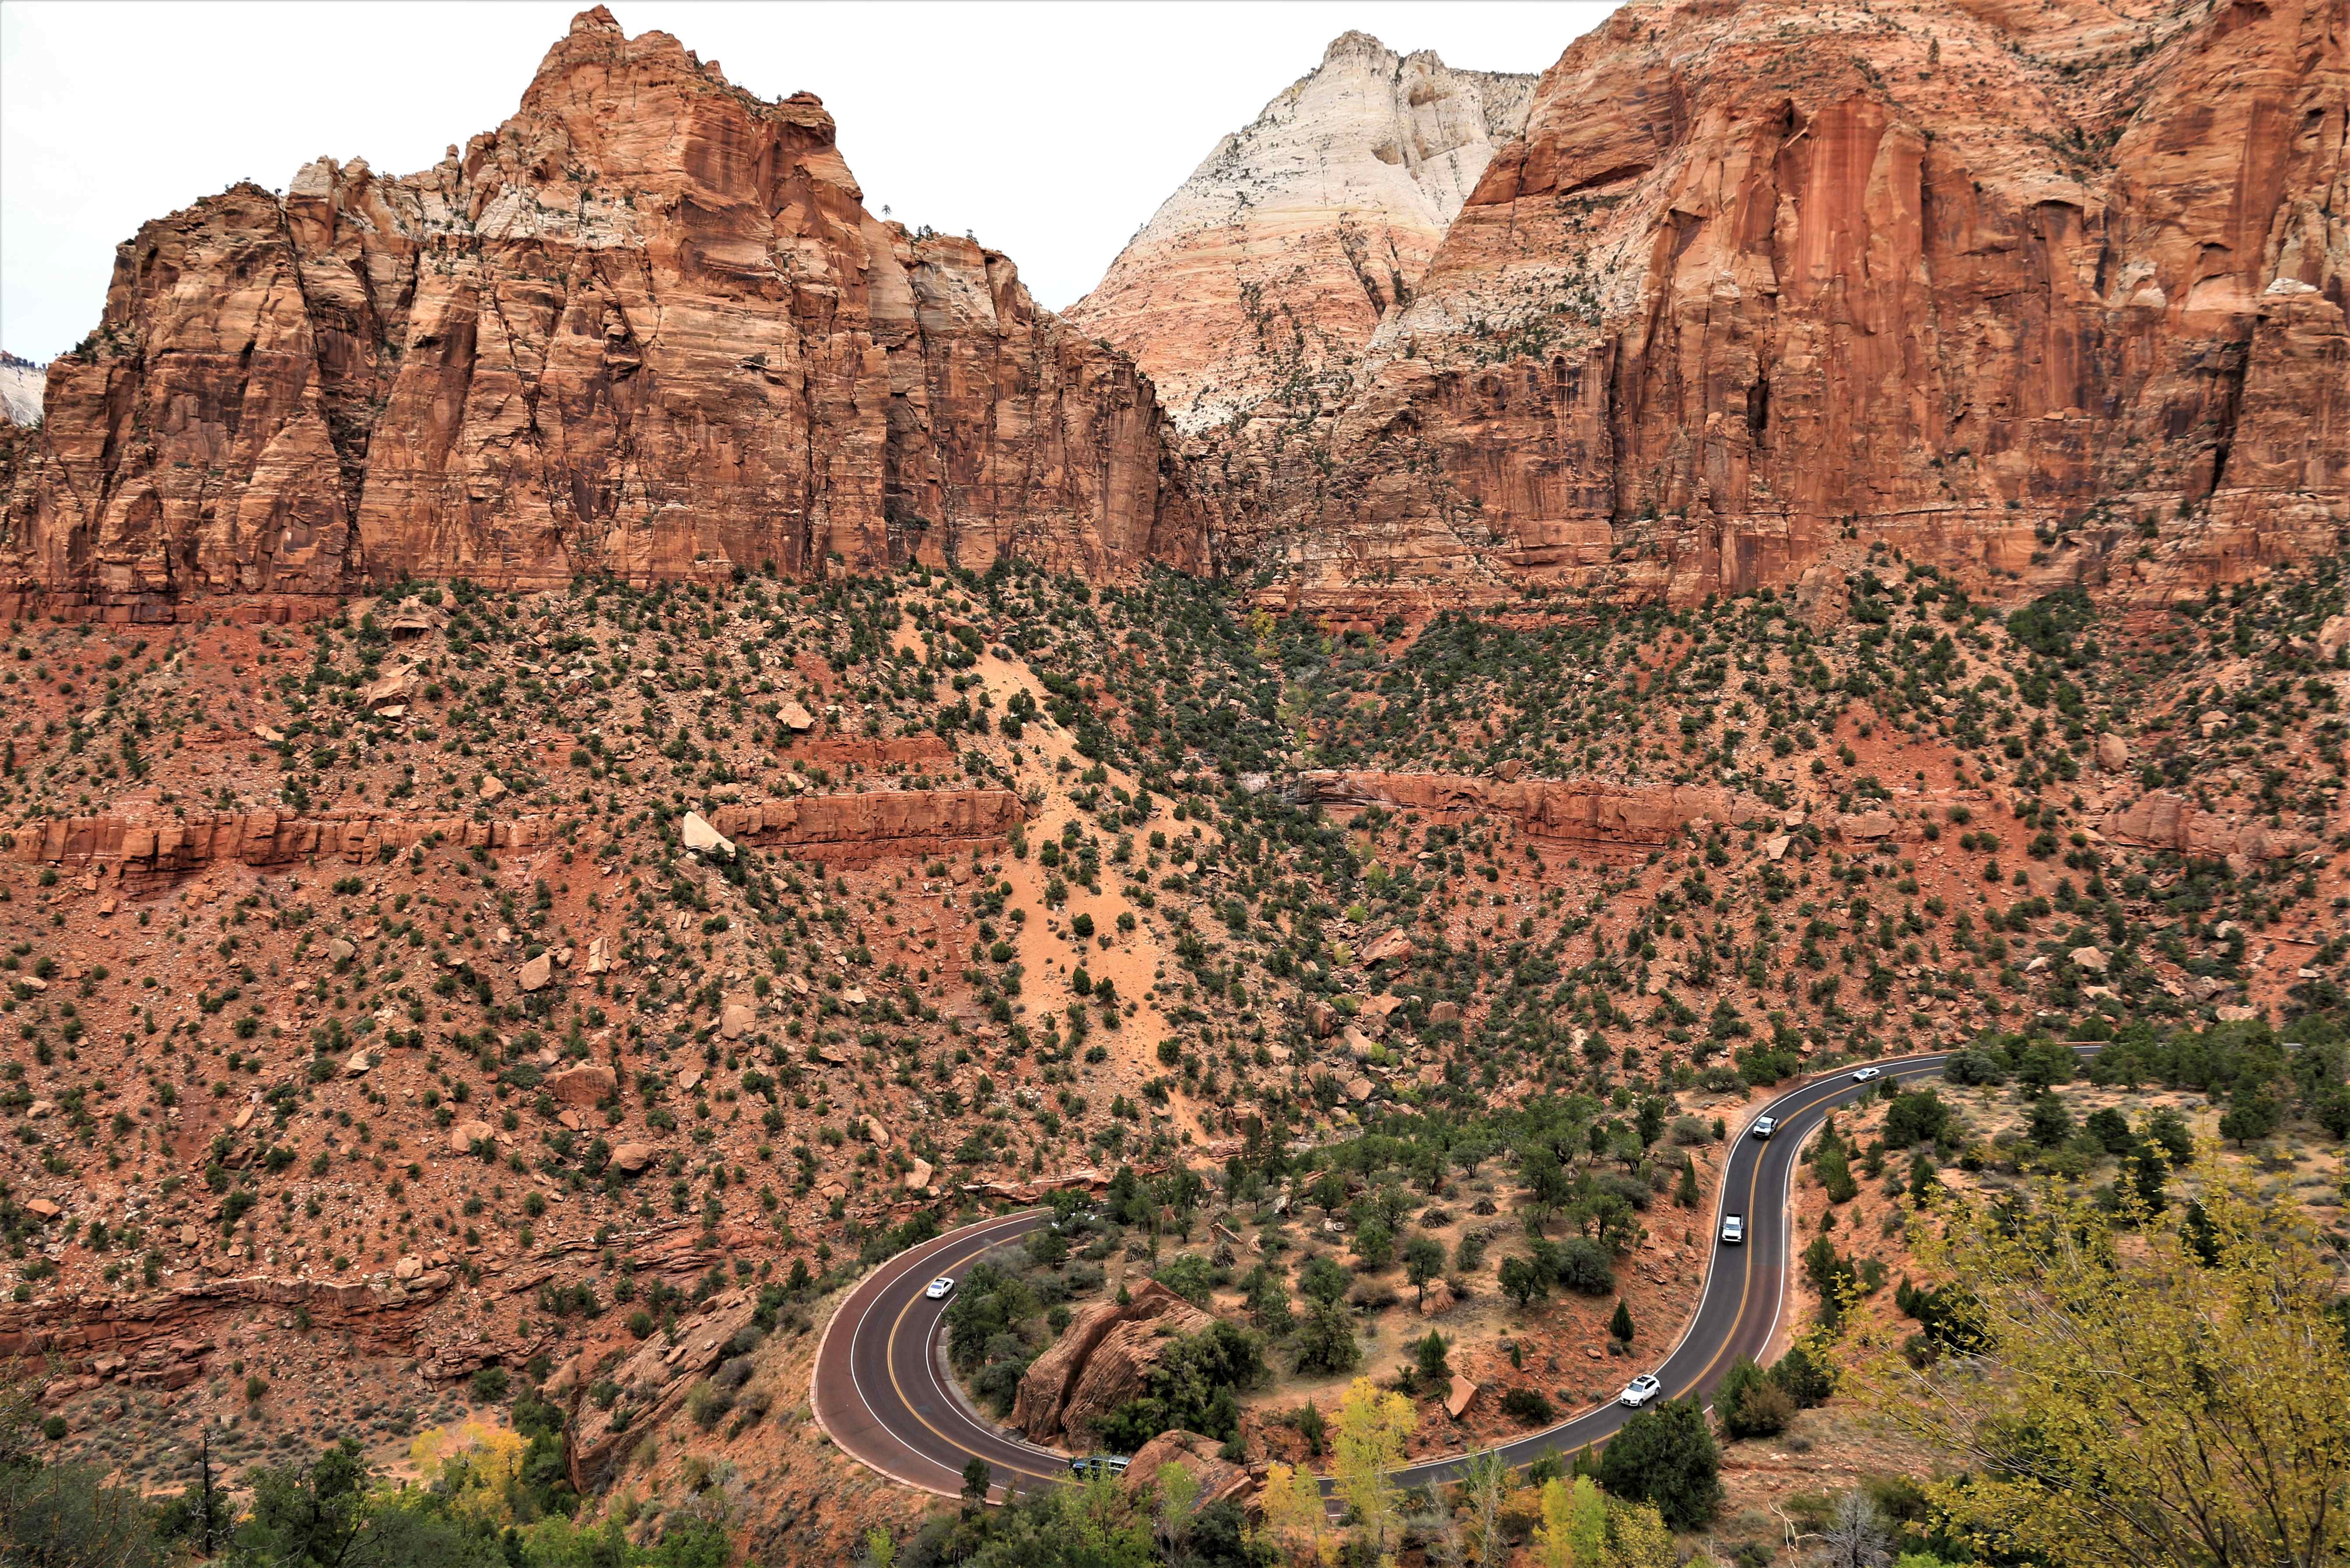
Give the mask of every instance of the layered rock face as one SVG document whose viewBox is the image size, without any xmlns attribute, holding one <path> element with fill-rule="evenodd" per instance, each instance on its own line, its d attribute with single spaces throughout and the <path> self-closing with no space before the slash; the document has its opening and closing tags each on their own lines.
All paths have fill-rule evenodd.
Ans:
<svg viewBox="0 0 2350 1568">
<path fill-rule="evenodd" d="M 1336 400 L 1381 318 L 1407 299 L 1451 221 L 1497 151 L 1523 125 L 1534 77 L 1451 69 L 1431 51 L 1399 57 L 1371 36 L 1351 31 L 1333 41 L 1319 67 L 1268 103 L 1251 125 L 1225 138 L 1127 245 L 1097 287 L 1069 310 L 1067 318 L 1137 358 L 1180 428 L 1194 433 L 1263 411 L 1288 417 L 1319 392 Z"/>
<path fill-rule="evenodd" d="M 137 892 L 229 860 L 261 869 L 323 857 L 356 865 L 372 864 L 427 841 L 492 849 L 527 849 L 550 843 L 569 825 L 538 815 L 483 820 L 459 814 L 352 809 L 310 816 L 271 811 L 179 815 L 51 817 L 18 828 L 0 849 L 5 858 L 78 871 Z M 1008 835 L 1024 817 L 1020 798 L 1007 790 L 944 788 L 825 794 L 719 807 L 712 814 L 720 833 L 775 847 L 821 849 L 837 860 L 869 854 L 902 855 L 944 846 L 992 841 Z"/>
<path fill-rule="evenodd" d="M 1157 1364 L 1166 1340 L 1206 1330 L 1214 1320 L 1159 1282 L 1146 1281 L 1133 1290 L 1127 1303 L 1107 1299 L 1084 1307 L 1058 1338 L 1022 1375 L 1009 1424 L 1034 1442 L 1045 1443 L 1064 1433 L 1073 1439 L 1085 1438 L 1097 1420 L 1142 1391 L 1147 1374 Z"/>
<path fill-rule="evenodd" d="M 910 232 L 868 213 L 816 98 L 762 102 L 659 32 L 629 39 L 602 8 L 582 14 L 546 58 L 515 117 L 429 171 L 397 180 L 324 159 L 303 169 L 283 199 L 246 183 L 147 226 L 120 251 L 101 327 L 49 374 L 45 430 L 14 459 L 0 548 L 0 596 L 155 610 L 178 597 L 211 593 L 327 594 L 415 573 L 530 587 L 594 570 L 639 579 L 709 577 L 768 563 L 793 573 L 921 560 L 982 564 L 1010 551 L 1092 576 L 1115 576 L 1150 558 L 1194 570 L 1209 565 L 1208 531 L 1172 475 L 1152 389 L 1133 365 L 1034 305 L 1008 259 L 969 240 Z"/>
<path fill-rule="evenodd" d="M 1479 602 L 1550 582 L 1687 601 L 1796 579 L 1883 541 L 1989 590 L 2106 580 L 2158 598 L 2327 546 L 2350 505 L 2350 346 L 2344 317 L 2350 242 L 2345 140 L 2350 13 L 2340 1 L 1906 0 L 1868 7 L 1655 0 L 1628 5 L 1570 48 L 1540 83 L 1523 138 L 1493 158 L 1409 303 L 1379 327 L 1347 406 L 1326 432 L 1227 474 L 1257 553 L 1284 563 L 1296 601 L 1328 607 Z"/>
</svg>

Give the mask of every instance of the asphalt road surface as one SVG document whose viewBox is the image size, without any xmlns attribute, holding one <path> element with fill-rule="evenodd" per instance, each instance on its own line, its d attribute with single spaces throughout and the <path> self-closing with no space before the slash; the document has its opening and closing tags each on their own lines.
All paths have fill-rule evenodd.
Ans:
<svg viewBox="0 0 2350 1568">
<path fill-rule="evenodd" d="M 1029 1210 L 986 1220 L 935 1239 L 884 1262 L 852 1291 L 826 1327 L 811 1374 L 812 1406 L 821 1427 L 847 1453 L 898 1483 L 947 1496 L 960 1495 L 965 1464 L 975 1455 L 991 1465 L 997 1501 L 1010 1483 L 1025 1491 L 1068 1478 L 1067 1456 L 1008 1435 L 965 1400 L 943 1368 L 945 1301 L 928 1300 L 923 1292 L 933 1277 L 956 1276 L 984 1253 L 1046 1222 L 1047 1210 Z M 1791 1253 L 1788 1210 L 1799 1145 L 1812 1129 L 1868 1088 L 1846 1068 L 1784 1094 L 1754 1113 L 1777 1118 L 1776 1135 L 1762 1141 L 1739 1128 L 1711 1231 L 1718 1239 L 1722 1214 L 1742 1215 L 1747 1238 L 1742 1245 L 1714 1243 L 1698 1310 L 1660 1365 L 1636 1357 L 1621 1364 L 1625 1377 L 1652 1370 L 1663 1384 L 1657 1400 L 1710 1395 L 1738 1355 L 1762 1360 L 1782 1317 Z M 1636 1412 L 1612 1401 L 1501 1446 L 1499 1451 L 1514 1468 L 1552 1449 L 1564 1454 L 1609 1438 Z M 1948 1053 L 1876 1063 L 1886 1079 L 1937 1078 Z M 1452 1479 L 1463 1455 L 1419 1463 L 1399 1474 L 1406 1486 Z"/>
</svg>

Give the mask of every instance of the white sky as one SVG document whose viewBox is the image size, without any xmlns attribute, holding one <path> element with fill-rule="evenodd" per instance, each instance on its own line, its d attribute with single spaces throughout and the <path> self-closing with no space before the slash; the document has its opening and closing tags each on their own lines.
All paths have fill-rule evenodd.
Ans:
<svg viewBox="0 0 2350 1568">
<path fill-rule="evenodd" d="M 842 150 L 874 210 L 948 233 L 969 232 L 1011 255 L 1040 301 L 1062 308 L 1091 287 L 1126 240 L 1227 132 L 1318 62 L 1328 40 L 1354 26 L 1401 51 L 1434 47 L 1453 67 L 1540 72 L 1612 7 L 1612 0 L 1523 0 L 1520 3 L 1066 4 L 712 4 L 620 0 L 610 7 L 629 34 L 666 30 L 763 98 L 814 90 L 837 117 Z M 382 173 L 413 172 L 511 114 L 541 57 L 582 5 L 515 0 L 504 4 L 88 4 L 74 0 L 0 2 L 0 348 L 42 361 L 70 347 L 98 323 L 116 246 L 140 225 L 245 178 L 277 191 L 313 156 L 364 157 Z"/>
</svg>

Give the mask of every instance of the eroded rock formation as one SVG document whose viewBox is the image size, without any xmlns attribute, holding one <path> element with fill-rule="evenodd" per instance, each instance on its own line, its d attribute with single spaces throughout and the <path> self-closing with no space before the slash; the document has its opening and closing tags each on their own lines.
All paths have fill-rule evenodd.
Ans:
<svg viewBox="0 0 2350 1568">
<path fill-rule="evenodd" d="M 1157 1281 L 1146 1281 L 1131 1291 L 1128 1303 L 1106 1299 L 1082 1309 L 1058 1338 L 1025 1371 L 1016 1392 L 1010 1423 L 1034 1442 L 1045 1443 L 1066 1432 L 1074 1441 L 1086 1438 L 1097 1420 L 1142 1391 L 1143 1380 L 1168 1338 L 1199 1332 L 1211 1324 L 1210 1315 Z"/>
<path fill-rule="evenodd" d="M 2350 508 L 2350 198 L 2345 154 L 2350 16 L 2342 0 L 2008 4 L 1907 0 L 1864 7 L 1638 0 L 1575 43 L 1540 82 L 1523 138 L 1492 159 L 1408 304 L 1378 329 L 1350 396 L 1315 438 L 1224 467 L 1226 514 L 1246 521 L 1245 545 L 1284 564 L 1291 597 L 1318 607 L 1479 602 L 1548 582 L 1690 601 L 1826 571 L 1880 539 L 1987 590 L 2106 581 L 2158 598 L 2327 546 Z"/>
<path fill-rule="evenodd" d="M 1225 137 L 1127 245 L 1094 290 L 1067 311 L 1068 319 L 1137 358 L 1180 428 L 1190 433 L 1253 416 L 1293 419 L 1307 399 L 1341 396 L 1378 322 L 1408 298 L 1444 234 L 1497 150 L 1523 128 L 1534 77 L 1452 69 L 1428 50 L 1400 57 L 1370 36 L 1351 30 L 1332 42 L 1319 66 L 1272 100 L 1248 127 Z"/>
<path fill-rule="evenodd" d="M 1535 836 L 1565 840 L 1603 851 L 1612 847 L 1644 849 L 1665 843 L 1693 822 L 1727 824 L 1770 816 L 1770 808 L 1758 800 L 1727 790 L 1700 786 L 1619 786 L 1584 781 L 1491 778 L 1456 774 L 1320 771 L 1300 774 L 1290 790 L 1301 803 L 1417 812 L 1443 815 L 1489 813 L 1515 819 L 1521 830 Z"/>
<path fill-rule="evenodd" d="M 1114 576 L 1150 559 L 1196 570 L 1210 564 L 1207 529 L 1173 472 L 1152 388 L 1131 363 L 1033 304 L 1009 259 L 973 242 L 888 223 L 868 212 L 816 98 L 760 101 L 660 32 L 629 39 L 602 7 L 583 13 L 546 57 L 512 119 L 404 179 L 324 158 L 304 168 L 282 197 L 246 182 L 148 225 L 120 249 L 101 326 L 50 370 L 39 439 L 10 448 L 0 549 L 0 612 L 97 604 L 156 618 L 190 595 L 329 593 L 418 574 L 540 587 L 594 571 L 637 578 L 712 577 L 769 562 L 794 574 L 922 559 L 982 565 L 1008 551 L 1093 576 Z"/>
<path fill-rule="evenodd" d="M 5 852 L 16 860 L 82 872 L 136 892 L 227 860 L 258 867 L 282 867 L 321 857 L 359 866 L 433 839 L 455 847 L 529 850 L 560 836 L 564 824 L 542 816 L 482 821 L 459 814 L 381 812 L 360 809 L 307 816 L 271 811 L 151 818 L 118 815 L 50 818 L 16 830 Z M 868 850 L 899 853 L 1002 837 L 1023 818 L 1022 803 L 1008 791 L 983 790 L 871 791 L 729 805 L 712 812 L 719 833 L 769 847 L 816 847 L 835 855 Z"/>
</svg>

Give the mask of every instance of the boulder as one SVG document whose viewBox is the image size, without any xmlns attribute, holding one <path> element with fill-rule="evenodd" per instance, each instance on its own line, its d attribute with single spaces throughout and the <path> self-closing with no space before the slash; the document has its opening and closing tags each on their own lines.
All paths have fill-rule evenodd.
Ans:
<svg viewBox="0 0 2350 1568">
<path fill-rule="evenodd" d="M 729 1001 L 724 1005 L 721 1016 L 720 1032 L 726 1040 L 738 1040 L 751 1030 L 755 1021 L 755 1013 L 749 1004 L 737 1001 Z"/>
<path fill-rule="evenodd" d="M 603 974 L 610 971 L 613 967 L 612 943 L 608 938 L 598 936 L 590 940 L 585 971 L 591 976 Z"/>
<path fill-rule="evenodd" d="M 475 1145 L 489 1143 L 494 1140 L 494 1130 L 490 1123 L 479 1120 L 465 1120 L 457 1122 L 451 1127 L 448 1140 L 451 1152 L 463 1155 L 470 1153 Z"/>
<path fill-rule="evenodd" d="M 327 945 L 327 950 L 330 961 L 340 962 L 354 957 L 357 951 L 355 945 L 344 938 L 338 937 L 330 940 Z"/>
<path fill-rule="evenodd" d="M 541 1085 L 559 1105 L 573 1106 L 592 1107 L 610 1098 L 617 1090 L 617 1075 L 609 1067 L 590 1064 L 585 1064 L 548 1075 Z"/>
<path fill-rule="evenodd" d="M 688 850 L 702 854 L 714 850 L 730 855 L 733 852 L 734 845 L 696 811 L 688 811 L 681 826 L 681 842 Z"/>
<path fill-rule="evenodd" d="M 925 1159 L 916 1158 L 903 1177 L 903 1186 L 908 1191 L 920 1192 L 927 1190 L 932 1183 L 935 1172 L 932 1164 Z"/>
<path fill-rule="evenodd" d="M 508 793 L 508 786 L 494 774 L 485 774 L 478 787 L 479 798 L 485 803 L 495 802 Z"/>
<path fill-rule="evenodd" d="M 525 992 L 534 992 L 546 986 L 552 979 L 553 962 L 551 954 L 542 953 L 522 964 L 518 976 L 518 982 Z"/>
<path fill-rule="evenodd" d="M 781 722 L 795 734 L 804 734 L 815 727 L 816 720 L 798 701 L 787 701 L 784 705 L 779 715 Z"/>
<path fill-rule="evenodd" d="M 1479 1390 L 1479 1386 L 1465 1376 L 1457 1373 L 1452 1376 L 1449 1391 L 1443 1404 L 1449 1417 L 1456 1420 L 1460 1419 L 1473 1401 Z"/>
<path fill-rule="evenodd" d="M 620 1145 L 612 1149 L 609 1160 L 611 1168 L 628 1176 L 639 1175 L 650 1168 L 657 1157 L 658 1150 L 649 1143 L 632 1142 Z"/>
<path fill-rule="evenodd" d="M 1449 1282 L 1439 1278 L 1430 1283 L 1418 1306 L 1419 1315 L 1430 1318 L 1440 1316 L 1450 1311 L 1456 1303 L 1456 1298 Z"/>
<path fill-rule="evenodd" d="M 2126 770 L 2130 763 L 2131 753 L 2127 743 L 2121 736 L 2108 732 L 2098 736 L 2095 742 L 2095 758 L 2099 768 L 2106 773 L 2117 774 Z"/>
<path fill-rule="evenodd" d="M 1162 1466 L 1176 1464 L 1190 1471 L 1199 1485 L 1194 1510 L 1227 1501 L 1247 1501 L 1259 1485 L 1247 1468 L 1222 1459 L 1222 1443 L 1213 1438 L 1181 1430 L 1170 1430 L 1150 1439 L 1133 1456 L 1119 1483 L 1128 1498 L 1139 1498 L 1157 1482 Z"/>
<path fill-rule="evenodd" d="M 1895 821 L 1889 814 L 1881 810 L 1841 815 L 1837 823 L 1839 834 L 1847 841 L 1870 842 L 1892 837 L 1896 830 Z"/>
<path fill-rule="evenodd" d="M 2075 967 L 2089 972 L 2102 975 L 2106 972 L 2108 965 L 2107 954 L 2094 946 L 2084 946 L 2071 950 L 2068 957 Z"/>
</svg>

